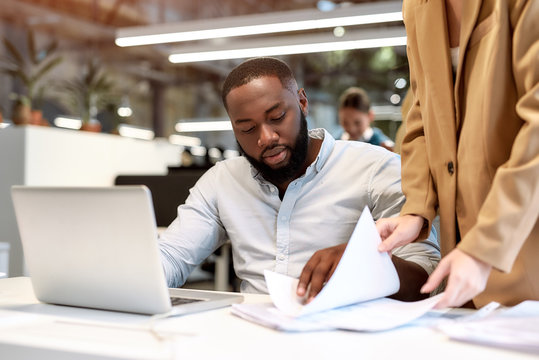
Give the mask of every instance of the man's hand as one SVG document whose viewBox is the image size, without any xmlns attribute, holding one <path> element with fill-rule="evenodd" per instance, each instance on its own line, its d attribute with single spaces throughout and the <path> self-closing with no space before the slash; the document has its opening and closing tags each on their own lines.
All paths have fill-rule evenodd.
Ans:
<svg viewBox="0 0 539 360">
<path fill-rule="evenodd" d="M 407 215 L 394 218 L 386 218 L 378 220 L 376 224 L 377 229 L 382 241 L 378 248 L 379 252 L 388 252 L 397 247 L 403 246 L 416 240 L 424 224 L 424 220 L 423 217 L 415 215 Z"/>
<path fill-rule="evenodd" d="M 304 267 L 300 276 L 296 294 L 301 297 L 305 296 L 310 283 L 310 287 L 306 303 L 310 302 L 321 290 L 325 283 L 329 280 L 338 264 L 343 254 L 347 243 L 316 251 Z"/>
<path fill-rule="evenodd" d="M 428 293 L 436 289 L 444 278 L 448 275 L 448 282 L 444 294 L 442 298 L 435 308 L 458 307 L 470 300 L 484 290 L 492 267 L 488 264 L 481 261 L 473 257 L 458 249 L 454 249 L 446 256 L 441 260 L 437 267 L 432 273 L 425 284 L 421 289 L 421 293 Z"/>
</svg>

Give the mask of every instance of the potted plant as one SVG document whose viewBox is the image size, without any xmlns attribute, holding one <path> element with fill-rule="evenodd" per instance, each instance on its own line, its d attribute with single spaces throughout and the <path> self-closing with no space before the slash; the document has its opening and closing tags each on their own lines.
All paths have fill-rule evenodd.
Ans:
<svg viewBox="0 0 539 360">
<path fill-rule="evenodd" d="M 27 35 L 27 56 L 23 56 L 23 52 L 18 49 L 12 41 L 4 37 L 3 42 L 7 55 L 3 59 L 5 63 L 0 66 L 0 72 L 10 75 L 12 78 L 20 80 L 26 90 L 26 94 L 20 94 L 16 98 L 13 110 L 18 112 L 13 117 L 14 124 L 23 124 L 30 123 L 39 125 L 48 124 L 42 117 L 41 109 L 40 111 L 36 105 L 42 101 L 46 87 L 41 80 L 54 68 L 62 62 L 62 57 L 55 55 L 57 47 L 57 42 L 53 41 L 39 50 L 36 46 L 34 34 L 30 29 Z M 32 109 L 32 113 L 30 117 L 26 116 L 17 116 L 17 114 L 25 114 Z"/>
<path fill-rule="evenodd" d="M 68 91 L 68 106 L 76 113 L 80 115 L 82 122 L 81 130 L 101 132 L 101 125 L 95 117 L 99 109 L 102 109 L 107 103 L 113 92 L 113 82 L 109 79 L 109 75 L 102 69 L 97 61 L 90 60 L 86 64 L 80 77 L 74 80 L 63 82 L 62 89 Z"/>
</svg>

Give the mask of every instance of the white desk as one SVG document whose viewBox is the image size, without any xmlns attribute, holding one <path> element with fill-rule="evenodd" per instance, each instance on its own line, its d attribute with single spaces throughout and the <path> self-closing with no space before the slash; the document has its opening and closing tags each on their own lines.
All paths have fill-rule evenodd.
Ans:
<svg viewBox="0 0 539 360">
<path fill-rule="evenodd" d="M 182 317 L 171 318 L 158 322 L 156 328 L 160 333 L 173 332 L 164 340 L 160 341 L 146 329 L 149 317 L 137 315 L 41 304 L 34 298 L 29 278 L 0 278 L 0 358 L 12 360 L 25 359 L 183 359 L 336 359 L 344 358 L 365 359 L 491 359 L 526 359 L 537 358 L 528 354 L 450 341 L 440 334 L 426 328 L 408 327 L 382 333 L 363 333 L 339 331 L 303 333 L 281 333 L 248 322 L 230 314 L 230 307 Z M 266 302 L 270 297 L 263 295 L 245 295 L 245 302 Z"/>
</svg>

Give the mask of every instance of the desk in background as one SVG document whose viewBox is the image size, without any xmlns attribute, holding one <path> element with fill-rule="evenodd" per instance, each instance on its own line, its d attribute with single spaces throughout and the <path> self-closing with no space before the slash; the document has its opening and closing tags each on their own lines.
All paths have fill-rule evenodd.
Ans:
<svg viewBox="0 0 539 360">
<path fill-rule="evenodd" d="M 168 174 L 119 174 L 114 180 L 114 185 L 143 185 L 147 186 L 151 193 L 157 227 L 167 227 L 177 216 L 177 210 L 178 206 L 185 203 L 191 189 L 202 175 L 209 169 L 207 168 L 181 168 L 183 167 L 173 168 L 169 167 Z"/>
<path fill-rule="evenodd" d="M 0 278 L 0 358 L 12 360 L 25 359 L 55 360 L 72 359 L 242 359 L 360 359 L 485 359 L 494 360 L 531 359 L 536 357 L 528 354 L 450 341 L 441 334 L 427 328 L 415 327 L 404 327 L 391 331 L 376 333 L 364 333 L 340 331 L 331 331 L 304 333 L 282 333 L 256 325 L 231 315 L 230 308 L 226 308 L 162 320 L 155 323 L 155 329 L 164 338 L 160 340 L 149 331 L 149 316 L 42 304 L 35 299 L 29 278 Z M 270 302 L 269 296 L 245 294 L 245 301 L 249 303 Z"/>
<path fill-rule="evenodd" d="M 159 231 L 162 232 L 168 227 L 177 216 L 177 210 L 178 206 L 184 204 L 189 194 L 191 189 L 202 175 L 210 168 L 207 167 L 168 167 L 168 173 L 165 175 L 152 175 L 148 174 L 130 175 L 119 175 L 115 178 L 114 185 L 143 185 L 147 186 L 151 193 L 156 222 Z M 231 290 L 236 290 L 234 285 L 234 270 L 232 266 L 230 242 L 228 240 L 214 255 L 213 290 L 224 291 Z M 206 280 L 199 265 L 187 280 L 188 283 L 202 280 Z"/>
<path fill-rule="evenodd" d="M 157 175 L 166 174 L 168 166 L 179 164 L 181 150 L 180 146 L 171 144 L 165 139 L 157 139 L 153 141 L 143 141 L 114 135 L 28 125 L 5 128 L 0 131 L 0 173 L 0 242 L 9 242 L 9 276 L 18 276 L 26 274 L 22 247 L 17 226 L 10 193 L 12 185 L 53 186 L 111 186 L 117 174 L 143 173 Z"/>
</svg>

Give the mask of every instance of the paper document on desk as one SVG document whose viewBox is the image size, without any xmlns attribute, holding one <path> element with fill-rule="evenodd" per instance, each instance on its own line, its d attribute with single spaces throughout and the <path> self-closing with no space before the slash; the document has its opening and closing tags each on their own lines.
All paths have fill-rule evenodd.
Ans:
<svg viewBox="0 0 539 360">
<path fill-rule="evenodd" d="M 399 287 L 399 279 L 395 268 L 388 254 L 378 252 L 378 246 L 381 241 L 369 210 L 365 208 L 348 243 L 344 253 L 334 273 L 322 290 L 309 304 L 303 305 L 304 300 L 296 295 L 298 280 L 275 272 L 265 271 L 266 282 L 273 304 L 255 305 L 249 304 L 233 305 L 233 313 L 237 315 L 273 328 L 292 331 L 330 329 L 334 328 L 371 331 L 389 329 L 406 323 L 422 315 L 432 308 L 439 301 L 437 297 L 418 302 L 409 303 L 383 298 L 398 291 Z"/>
<path fill-rule="evenodd" d="M 472 343 L 536 353 L 539 354 L 539 301 L 525 301 L 513 307 L 498 309 L 482 317 L 474 317 L 474 315 L 461 319 L 443 323 L 437 328 L 452 339 Z"/>
</svg>

